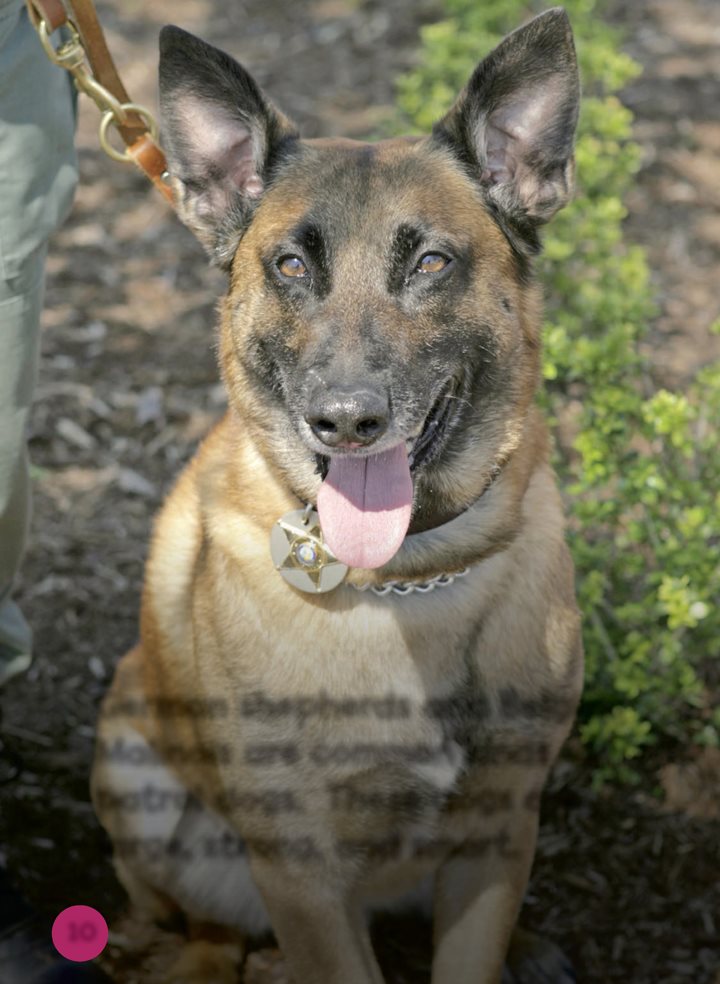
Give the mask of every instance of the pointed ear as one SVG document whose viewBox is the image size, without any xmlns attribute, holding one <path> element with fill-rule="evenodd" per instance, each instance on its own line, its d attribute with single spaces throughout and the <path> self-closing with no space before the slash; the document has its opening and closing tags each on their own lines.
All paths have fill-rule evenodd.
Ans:
<svg viewBox="0 0 720 984">
<path fill-rule="evenodd" d="M 250 75 L 230 56 L 177 27 L 167 26 L 161 30 L 159 80 L 163 139 L 180 218 L 190 227 L 220 266 L 228 266 L 240 238 L 264 189 L 269 167 L 282 145 L 298 137 L 294 127 L 266 98 Z"/>
<path fill-rule="evenodd" d="M 580 100 L 579 79 L 571 26 L 563 8 L 550 9 L 510 35 L 480 63 L 452 108 L 433 130 L 434 137 L 451 146 L 474 171 L 501 216 L 519 228 L 534 250 L 538 245 L 534 227 L 547 220 L 570 199 L 574 185 L 573 145 Z"/>
</svg>

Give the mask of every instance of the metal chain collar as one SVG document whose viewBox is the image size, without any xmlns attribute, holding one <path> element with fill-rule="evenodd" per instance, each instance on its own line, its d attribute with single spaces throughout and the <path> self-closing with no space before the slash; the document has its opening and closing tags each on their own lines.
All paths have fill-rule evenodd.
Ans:
<svg viewBox="0 0 720 984">
<path fill-rule="evenodd" d="M 400 581 L 391 580 L 379 585 L 368 584 L 360 586 L 352 585 L 358 591 L 369 591 L 378 596 L 386 596 L 391 593 L 403 596 L 414 593 L 428 593 L 439 587 L 449 586 L 457 579 L 469 574 L 470 568 L 466 567 L 455 573 L 443 573 L 424 582 Z"/>
<path fill-rule="evenodd" d="M 318 515 L 312 504 L 307 504 L 305 508 L 289 512 L 280 517 L 271 529 L 270 542 L 270 552 L 276 569 L 281 576 L 296 589 L 315 594 L 328 592 L 336 589 L 343 583 L 349 568 L 334 556 L 324 541 Z M 392 594 L 403 596 L 415 593 L 426 594 L 439 587 L 449 586 L 457 579 L 469 573 L 470 568 L 466 567 L 460 571 L 449 573 L 445 572 L 424 581 L 412 581 L 390 580 L 380 584 L 352 585 L 357 591 L 369 591 L 378 596 L 383 597 Z"/>
</svg>

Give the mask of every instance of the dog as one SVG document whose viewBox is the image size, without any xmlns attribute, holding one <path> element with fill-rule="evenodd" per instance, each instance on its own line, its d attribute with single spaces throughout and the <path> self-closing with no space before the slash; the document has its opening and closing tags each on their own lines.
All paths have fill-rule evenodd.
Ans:
<svg viewBox="0 0 720 984">
<path fill-rule="evenodd" d="M 548 459 L 548 435 L 534 400 L 539 382 L 541 299 L 531 271 L 541 228 L 572 196 L 579 83 L 571 27 L 563 9 L 554 7 L 509 35 L 483 61 L 430 135 L 368 142 L 303 138 L 230 56 L 176 27 L 163 28 L 160 41 L 160 110 L 178 214 L 229 276 L 219 335 L 219 359 L 230 406 L 180 477 L 157 519 L 146 571 L 139 645 L 121 659 L 101 712 L 91 789 L 95 808 L 114 845 L 115 868 L 136 909 L 156 920 L 183 913 L 192 939 L 167 978 L 178 984 L 236 981 L 244 938 L 273 929 L 294 984 L 382 984 L 366 923 L 369 912 L 415 904 L 433 908 L 432 984 L 491 984 L 500 980 L 534 855 L 541 789 L 573 720 L 583 681 L 580 624 L 560 498 Z"/>
</svg>

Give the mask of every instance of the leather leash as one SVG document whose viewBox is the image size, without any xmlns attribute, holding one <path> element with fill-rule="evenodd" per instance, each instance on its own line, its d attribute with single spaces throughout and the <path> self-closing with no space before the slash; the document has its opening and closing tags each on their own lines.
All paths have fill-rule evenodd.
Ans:
<svg viewBox="0 0 720 984">
<path fill-rule="evenodd" d="M 144 173 L 170 204 L 174 204 L 172 191 L 165 179 L 167 172 L 166 158 L 158 142 L 156 122 L 148 109 L 131 101 L 113 62 L 92 0 L 26 0 L 27 9 L 47 55 L 53 62 L 70 72 L 78 90 L 90 96 L 102 112 L 99 137 L 103 150 L 114 160 L 131 161 Z M 61 27 L 70 36 L 55 48 L 50 36 Z M 120 151 L 109 140 L 109 129 L 112 125 L 125 145 Z"/>
</svg>

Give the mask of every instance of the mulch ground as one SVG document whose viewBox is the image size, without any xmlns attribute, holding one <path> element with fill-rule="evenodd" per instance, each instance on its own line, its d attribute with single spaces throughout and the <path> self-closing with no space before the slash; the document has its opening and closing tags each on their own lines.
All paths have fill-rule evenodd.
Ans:
<svg viewBox="0 0 720 984">
<path fill-rule="evenodd" d="M 87 781 L 97 707 L 119 655 L 136 639 L 139 590 L 152 518 L 179 469 L 225 405 L 214 359 L 215 303 L 224 279 L 207 267 L 200 248 L 134 172 L 109 162 L 96 149 L 94 112 L 85 106 L 79 128 L 82 181 L 73 215 L 56 239 L 49 265 L 43 358 L 30 441 L 35 477 L 35 516 L 32 543 L 23 569 L 19 598 L 37 633 L 37 657 L 30 674 L 2 694 L 5 724 L 26 765 L 19 780 L 0 788 L 0 856 L 23 891 L 48 918 L 75 901 L 95 906 L 113 920 L 121 915 L 125 901 L 109 866 L 109 847 L 88 803 Z M 589 770 L 572 740 L 546 792 L 538 858 L 525 906 L 524 922 L 563 945 L 583 982 L 633 981 L 637 984 L 720 984 L 720 764 L 710 755 L 691 763 L 654 762 L 641 789 L 592 791 Z M 637 116 L 636 133 L 644 148 L 644 166 L 629 202 L 628 231 L 647 247 L 662 311 L 648 341 L 658 378 L 673 383 L 720 353 L 720 341 L 707 335 L 707 325 L 720 316 L 720 143 L 719 8 L 715 0 L 638 0 L 616 12 L 628 32 L 628 49 L 646 68 L 624 97 Z M 171 20 L 236 53 L 307 135 L 338 133 L 359 137 L 372 133 L 391 109 L 394 77 L 413 62 L 419 25 L 438 14 L 432 2 L 365 0 L 314 0 L 305 4 L 266 0 L 229 4 L 214 0 L 126 0 L 114 9 L 100 6 L 113 50 L 137 101 L 154 103 L 157 30 Z M 398 922 L 382 936 L 389 982 L 427 981 L 427 926 Z M 152 976 L 118 931 L 112 958 L 119 984 L 152 984 Z M 258 984 L 273 978 L 257 960 L 251 978 Z"/>
</svg>

